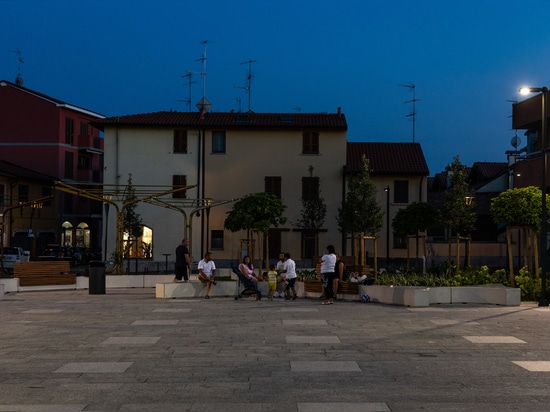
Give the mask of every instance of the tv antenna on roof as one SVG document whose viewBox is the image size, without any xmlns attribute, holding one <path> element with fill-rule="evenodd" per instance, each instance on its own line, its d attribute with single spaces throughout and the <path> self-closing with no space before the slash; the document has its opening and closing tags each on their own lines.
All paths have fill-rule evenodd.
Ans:
<svg viewBox="0 0 550 412">
<path fill-rule="evenodd" d="M 241 65 L 246 64 L 249 66 L 248 71 L 247 82 L 247 86 L 243 87 L 235 86 L 239 88 L 246 90 L 248 94 L 248 111 L 252 110 L 251 109 L 251 87 L 252 73 L 251 69 L 252 63 L 256 63 L 256 60 L 249 59 L 248 61 L 240 63 Z"/>
<path fill-rule="evenodd" d="M 22 86 L 23 84 L 23 80 L 21 76 L 21 64 L 24 63 L 23 59 L 21 55 L 21 51 L 18 49 L 14 50 L 11 50 L 11 52 L 16 54 L 18 61 L 18 70 L 15 82 L 18 86 Z"/>
<path fill-rule="evenodd" d="M 193 81 L 192 80 L 192 74 L 194 73 L 188 70 L 186 75 L 181 76 L 181 77 L 186 78 L 188 78 L 188 82 L 183 85 L 188 85 L 189 87 L 189 92 L 188 99 L 182 101 L 189 104 L 189 112 L 193 111 L 192 110 L 192 105 L 191 107 L 192 99 L 192 89 L 191 85 L 197 82 Z"/>
<path fill-rule="evenodd" d="M 203 65 L 203 68 L 200 74 L 203 80 L 203 96 L 200 101 L 195 105 L 200 111 L 207 112 L 211 109 L 212 105 L 207 99 L 206 96 L 206 59 L 207 61 L 206 52 L 206 46 L 209 40 L 205 40 L 200 43 L 203 44 L 203 54 L 201 58 L 195 61 L 202 61 Z"/>
<path fill-rule="evenodd" d="M 416 109 L 416 102 L 420 100 L 415 98 L 415 93 L 416 87 L 414 83 L 409 83 L 411 84 L 398 84 L 398 86 L 410 88 L 408 89 L 412 91 L 413 95 L 413 96 L 412 100 L 409 100 L 404 102 L 405 104 L 410 103 L 412 103 L 412 112 L 405 116 L 408 117 L 412 117 L 412 141 L 414 144 L 415 140 L 415 131 Z"/>
</svg>

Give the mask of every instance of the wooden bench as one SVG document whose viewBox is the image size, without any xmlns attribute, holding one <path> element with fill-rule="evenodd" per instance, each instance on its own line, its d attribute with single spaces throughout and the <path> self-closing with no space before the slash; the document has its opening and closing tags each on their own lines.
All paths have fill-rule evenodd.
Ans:
<svg viewBox="0 0 550 412">
<path fill-rule="evenodd" d="M 34 261 L 30 262 L 14 262 L 14 278 L 19 278 L 19 282 L 20 286 L 33 286 L 56 285 L 67 285 L 76 284 L 76 275 L 70 273 L 70 265 L 69 261 Z"/>
</svg>

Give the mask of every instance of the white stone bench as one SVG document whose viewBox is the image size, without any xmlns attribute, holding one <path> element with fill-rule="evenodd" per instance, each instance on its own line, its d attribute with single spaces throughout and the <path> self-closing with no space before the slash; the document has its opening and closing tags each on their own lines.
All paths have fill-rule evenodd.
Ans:
<svg viewBox="0 0 550 412">
<path fill-rule="evenodd" d="M 178 282 L 174 282 L 156 283 L 156 298 L 166 299 L 181 298 L 189 298 L 204 297 L 206 293 L 206 287 L 199 281 L 192 281 L 188 283 Z M 233 281 L 219 281 L 216 285 L 212 285 L 210 289 L 210 297 L 220 297 L 235 296 L 237 293 L 237 282 Z"/>
<path fill-rule="evenodd" d="M 190 283 L 176 282 L 170 282 L 156 283 L 156 298 L 164 299 L 183 298 L 191 298 L 200 297 L 204 298 L 205 294 L 205 286 L 199 281 L 191 281 Z M 218 281 L 216 285 L 211 287 L 210 292 L 210 297 L 219 297 L 236 296 L 238 292 L 243 290 L 242 285 L 237 292 L 238 285 L 238 281 Z M 262 300 L 268 297 L 268 282 L 258 282 L 258 288 L 262 295 Z M 304 297 L 304 290 L 302 282 L 297 282 L 295 288 L 299 298 Z"/>
</svg>

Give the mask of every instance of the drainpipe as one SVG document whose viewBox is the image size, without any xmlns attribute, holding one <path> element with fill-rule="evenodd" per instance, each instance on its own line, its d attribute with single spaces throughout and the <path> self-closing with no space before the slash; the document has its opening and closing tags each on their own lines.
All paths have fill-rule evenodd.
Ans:
<svg viewBox="0 0 550 412">
<path fill-rule="evenodd" d="M 201 169 L 202 167 L 201 179 L 200 198 L 201 200 L 205 198 L 205 142 L 206 138 L 205 133 L 205 129 L 203 126 L 202 133 L 202 149 L 201 153 L 202 159 Z M 204 212 L 201 216 L 201 253 L 200 257 L 202 258 L 205 252 L 204 247 L 205 247 L 203 239 L 205 239 L 204 232 L 204 225 L 205 221 L 204 216 Z"/>
<path fill-rule="evenodd" d="M 119 170 L 119 118 L 117 115 L 116 134 L 115 144 L 116 146 L 115 151 L 116 155 L 115 162 L 115 182 L 117 189 L 119 184 L 120 179 Z"/>
<path fill-rule="evenodd" d="M 342 171 L 343 169 L 342 180 L 342 202 L 341 204 L 343 205 L 345 201 L 346 187 L 346 165 L 344 165 Z M 341 239 L 341 249 L 343 257 L 347 253 L 346 248 L 346 233 L 342 232 Z"/>
</svg>

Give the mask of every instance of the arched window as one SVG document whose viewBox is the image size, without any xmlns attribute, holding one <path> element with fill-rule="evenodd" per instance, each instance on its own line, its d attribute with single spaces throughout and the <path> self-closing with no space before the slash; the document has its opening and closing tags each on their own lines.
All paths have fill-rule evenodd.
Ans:
<svg viewBox="0 0 550 412">
<path fill-rule="evenodd" d="M 78 224 L 76 231 L 76 242 L 75 246 L 80 247 L 90 247 L 90 230 L 88 224 L 82 222 Z"/>
<path fill-rule="evenodd" d="M 66 221 L 62 224 L 61 242 L 61 246 L 66 247 L 71 247 L 73 244 L 73 226 L 70 222 Z"/>
<path fill-rule="evenodd" d="M 142 226 L 142 236 L 136 239 L 129 237 L 128 233 L 124 233 L 123 242 L 124 258 L 137 258 L 152 259 L 153 255 L 153 231 L 150 227 Z"/>
</svg>

